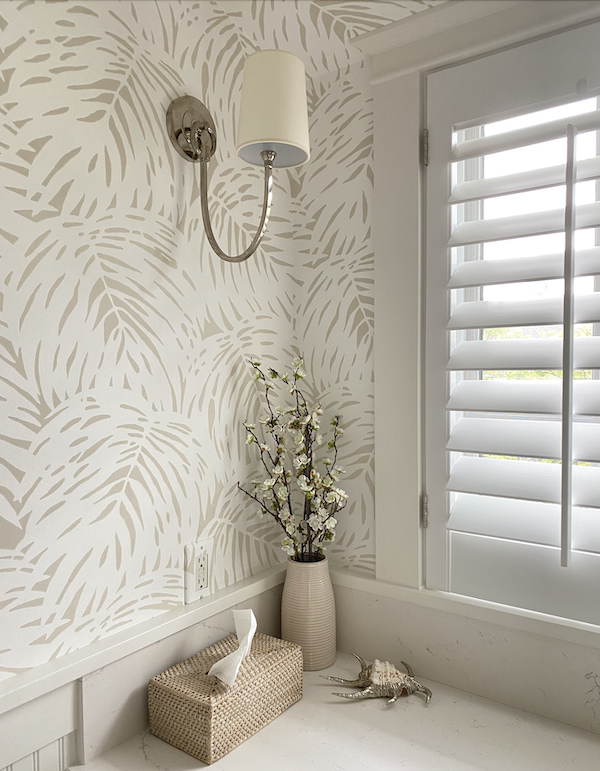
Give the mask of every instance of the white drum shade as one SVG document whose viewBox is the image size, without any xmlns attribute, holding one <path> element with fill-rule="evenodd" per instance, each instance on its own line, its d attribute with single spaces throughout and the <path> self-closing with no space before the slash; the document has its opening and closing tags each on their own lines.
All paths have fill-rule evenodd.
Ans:
<svg viewBox="0 0 600 771">
<path fill-rule="evenodd" d="M 273 167 L 289 167 L 304 164 L 310 157 L 306 95 L 305 72 L 303 62 L 297 57 L 289 52 L 277 50 L 267 50 L 254 53 L 245 60 L 236 149 L 242 159 L 254 165 L 263 166 L 262 151 L 271 150 L 277 153 Z"/>
</svg>

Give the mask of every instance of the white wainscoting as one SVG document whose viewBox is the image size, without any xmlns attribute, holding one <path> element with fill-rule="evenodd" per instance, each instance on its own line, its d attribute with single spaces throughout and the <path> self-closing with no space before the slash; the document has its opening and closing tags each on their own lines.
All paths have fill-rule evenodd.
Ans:
<svg viewBox="0 0 600 771">
<path fill-rule="evenodd" d="M 17 761 L 10 764 L 0 771 L 64 771 L 76 762 L 77 757 L 76 744 L 76 733 L 72 732 L 33 752 Z"/>
<path fill-rule="evenodd" d="M 78 699 L 78 683 L 71 682 L 0 715 L 0 768 L 10 768 L 14 771 L 62 771 L 75 759 L 73 738 L 77 727 Z M 66 760 L 66 765 L 58 765 Z"/>
<path fill-rule="evenodd" d="M 280 626 L 279 613 L 285 564 L 213 595 L 205 600 L 177 610 L 123 633 L 118 634 L 0 683 L 0 771 L 65 771 L 69 767 L 89 762 L 147 727 L 147 684 L 151 677 L 231 633 L 234 627 L 231 609 L 250 608 L 255 612 L 259 631 L 278 637 Z"/>
</svg>

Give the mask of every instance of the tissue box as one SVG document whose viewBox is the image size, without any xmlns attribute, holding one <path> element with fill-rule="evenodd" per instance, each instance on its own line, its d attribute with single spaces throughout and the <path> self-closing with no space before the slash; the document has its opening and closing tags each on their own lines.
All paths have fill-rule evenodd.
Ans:
<svg viewBox="0 0 600 771">
<path fill-rule="evenodd" d="M 156 736 L 207 764 L 215 762 L 266 725 L 301 698 L 303 662 L 301 646 L 258 633 L 252 641 L 251 651 L 242 663 L 234 685 L 228 686 L 215 677 L 206 674 L 215 662 L 237 649 L 238 641 L 234 634 L 156 676 L 150 681 L 148 697 L 150 730 Z"/>
</svg>

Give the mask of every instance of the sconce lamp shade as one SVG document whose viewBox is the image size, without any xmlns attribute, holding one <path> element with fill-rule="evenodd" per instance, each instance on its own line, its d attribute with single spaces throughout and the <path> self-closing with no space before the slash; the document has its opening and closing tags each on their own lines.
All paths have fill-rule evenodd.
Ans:
<svg viewBox="0 0 600 771">
<path fill-rule="evenodd" d="M 244 67 L 236 150 L 242 159 L 254 165 L 263 166 L 262 151 L 271 150 L 277 153 L 273 167 L 289 167 L 304 164 L 310 157 L 306 95 L 305 72 L 303 62 L 290 52 L 276 50 L 257 51 L 247 58 Z"/>
</svg>

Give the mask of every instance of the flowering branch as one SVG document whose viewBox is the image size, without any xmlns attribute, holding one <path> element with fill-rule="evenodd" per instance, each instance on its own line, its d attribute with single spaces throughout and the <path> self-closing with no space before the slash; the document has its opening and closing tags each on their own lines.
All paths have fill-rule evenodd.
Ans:
<svg viewBox="0 0 600 771">
<path fill-rule="evenodd" d="M 251 358 L 250 363 L 254 370 L 253 377 L 264 389 L 267 413 L 258 419 L 272 446 L 261 441 L 254 423 L 243 422 L 247 433 L 246 443 L 258 446 L 261 464 L 266 473 L 266 478 L 252 480 L 253 491 L 247 490 L 238 483 L 238 488 L 259 504 L 258 516 L 271 515 L 284 531 L 283 550 L 297 561 L 316 561 L 323 558 L 325 543 L 333 541 L 337 522 L 335 515 L 346 506 L 347 494 L 335 485 L 344 470 L 337 465 L 337 438 L 343 434 L 338 415 L 331 420 L 332 437 L 327 446 L 334 457 L 321 460 L 326 469 L 321 473 L 317 470 L 315 447 L 324 443 L 320 430 L 320 421 L 323 411 L 320 404 L 310 407 L 298 385 L 305 376 L 302 358 L 293 359 L 293 375 L 281 374 L 272 368 L 263 373 L 259 359 Z M 277 381 L 288 387 L 289 394 L 294 397 L 294 405 L 290 407 L 273 406 L 271 393 Z"/>
</svg>

